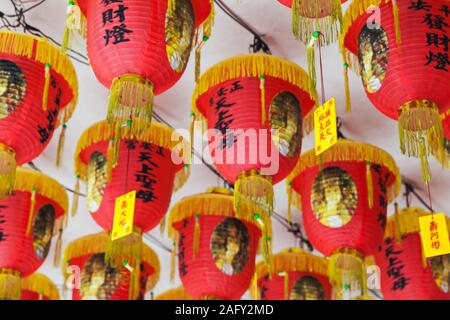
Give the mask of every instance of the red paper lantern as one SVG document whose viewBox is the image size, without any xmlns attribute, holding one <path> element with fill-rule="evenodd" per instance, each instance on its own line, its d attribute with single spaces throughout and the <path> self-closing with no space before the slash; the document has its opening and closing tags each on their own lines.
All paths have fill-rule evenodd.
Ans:
<svg viewBox="0 0 450 320">
<path fill-rule="evenodd" d="M 312 128 L 310 112 L 315 103 L 315 92 L 308 89 L 310 84 L 308 75 L 298 66 L 288 61 L 273 56 L 261 54 L 251 54 L 228 59 L 212 67 L 201 76 L 193 96 L 193 122 L 196 118 L 204 120 L 204 128 L 208 129 L 209 146 L 213 161 L 219 173 L 230 183 L 234 183 L 236 210 L 240 209 L 240 203 L 249 200 L 259 202 L 265 211 L 271 212 L 273 203 L 273 185 L 284 179 L 295 165 L 301 150 L 302 130 L 308 131 Z"/>
<path fill-rule="evenodd" d="M 0 31 L 0 79 L 1 83 L 0 98 L 0 200 L 10 194 L 14 185 L 14 176 L 16 165 L 21 165 L 29 162 L 41 154 L 51 139 L 56 128 L 62 124 L 62 138 L 64 135 L 67 122 L 75 108 L 77 97 L 78 84 L 74 68 L 70 60 L 56 47 L 51 44 L 44 38 L 7 31 Z M 58 164 L 59 164 L 64 139 L 61 139 L 58 148 Z"/>
<path fill-rule="evenodd" d="M 111 140 L 112 130 L 106 121 L 94 125 L 84 132 L 79 141 L 76 152 L 76 174 L 79 179 L 87 182 L 87 196 L 88 208 L 94 220 L 106 231 L 111 233 L 114 219 L 116 198 L 136 190 L 136 200 L 134 209 L 133 232 L 128 236 L 110 242 L 106 252 L 106 258 L 124 255 L 131 255 L 137 259 L 131 262 L 132 266 L 139 265 L 139 252 L 142 245 L 142 233 L 148 232 L 160 223 L 168 208 L 172 193 L 172 189 L 176 190 L 183 185 L 189 174 L 189 167 L 185 166 L 173 151 L 181 145 L 179 141 L 173 139 L 174 130 L 162 124 L 153 121 L 145 133 L 137 136 L 132 135 L 129 127 L 121 128 L 120 148 L 116 148 L 118 155 L 111 154 Z M 116 159 L 116 167 L 112 168 L 112 157 Z M 180 160 L 178 165 L 174 161 Z"/>
<path fill-rule="evenodd" d="M 183 286 L 180 286 L 180 287 L 173 289 L 168 290 L 159 295 L 154 299 L 156 300 L 194 300 L 194 299 L 186 290 Z"/>
<path fill-rule="evenodd" d="M 266 238 L 271 236 L 271 226 L 270 219 L 255 214 L 258 210 L 257 206 L 250 204 L 238 214 L 234 210 L 232 193 L 225 189 L 213 188 L 207 193 L 197 195 L 184 198 L 172 208 L 169 217 L 169 234 L 174 240 L 178 247 L 178 267 L 181 280 L 188 293 L 197 299 L 239 299 L 248 288 L 255 270 L 255 258 L 259 240 L 263 234 Z M 267 254 L 270 249 L 270 241 L 263 241 L 263 254 Z"/>
<path fill-rule="evenodd" d="M 143 0 L 124 0 L 120 1 L 102 0 L 93 1 L 77 0 L 81 11 L 69 1 L 68 27 L 83 32 L 87 24 L 87 45 L 90 61 L 97 79 L 111 91 L 108 113 L 108 120 L 116 125 L 131 119 L 151 121 L 153 94 L 159 95 L 167 90 L 177 82 L 185 70 L 194 41 L 194 35 L 199 38 L 200 43 L 197 47 L 197 56 L 202 45 L 210 36 L 213 13 L 213 0 L 157 0 L 153 1 Z M 131 125 L 135 133 L 144 131 L 146 127 L 140 127 L 138 122 Z M 200 36 L 200 27 L 204 35 Z M 68 36 L 66 31 L 66 42 Z"/>
<path fill-rule="evenodd" d="M 328 44 L 337 40 L 341 32 L 343 15 L 342 17 L 342 3 L 346 2 L 346 0 L 308 0 L 304 1 L 296 0 L 279 0 L 277 1 L 292 9 L 292 26 L 294 35 L 305 44 L 309 43 L 314 32 L 318 30 L 324 37 L 322 42 Z"/>
<path fill-rule="evenodd" d="M 340 139 L 337 144 L 322 154 L 322 160 L 315 155 L 314 149 L 307 152 L 301 156 L 297 165 L 288 178 L 288 190 L 289 198 L 298 201 L 298 205 L 301 209 L 306 233 L 313 246 L 325 255 L 330 256 L 329 269 L 329 277 L 333 285 L 339 289 L 349 286 L 359 285 L 365 286 L 365 268 L 363 262 L 365 256 L 370 256 L 376 252 L 378 244 L 382 241 L 385 227 L 387 204 L 394 199 L 401 189 L 401 178 L 395 162 L 389 154 L 378 148 L 368 144 Z M 363 296 L 365 287 L 360 287 Z"/>
<path fill-rule="evenodd" d="M 257 283 L 253 285 L 252 295 L 254 299 L 269 300 L 327 300 L 331 299 L 332 289 L 327 277 L 328 271 L 328 263 L 326 259 L 312 254 L 298 248 L 293 248 L 284 250 L 273 256 L 273 265 L 274 267 L 272 275 L 266 263 L 262 262 L 258 263 L 256 268 L 257 272 Z"/>
<path fill-rule="evenodd" d="M 396 217 L 395 215 L 389 218 L 386 230 L 385 238 L 376 255 L 376 260 L 381 270 L 381 289 L 385 300 L 450 300 L 450 295 L 449 287 L 450 285 L 450 255 L 439 256 L 427 259 L 423 257 L 418 217 L 431 214 L 422 209 L 414 208 L 407 208 L 398 212 Z M 447 218 L 447 227 L 450 228 L 450 219 Z"/>
<path fill-rule="evenodd" d="M 368 97 L 375 107 L 387 116 L 399 122 L 400 142 L 402 153 L 421 158 L 423 176 L 426 183 L 431 178 L 426 157 L 430 153 L 436 153 L 443 145 L 443 136 L 440 116 L 450 108 L 450 97 L 447 92 L 450 85 L 450 65 L 446 48 L 440 40 L 449 36 L 447 24 L 450 24 L 450 19 L 444 11 L 448 2 L 444 0 L 432 0 L 422 1 L 400 0 L 393 1 L 389 0 L 377 1 L 355 0 L 349 7 L 344 17 L 344 31 L 341 40 L 341 46 L 347 61 L 361 76 Z M 374 4 L 378 9 L 375 16 L 369 6 Z M 434 36 L 437 41 L 434 45 Z"/>
<path fill-rule="evenodd" d="M 160 267 L 159 260 L 155 252 L 148 246 L 142 244 L 141 251 L 142 258 L 138 266 L 131 269 L 129 262 L 136 258 L 128 255 L 122 255 L 120 264 L 109 263 L 105 258 L 105 251 L 107 248 L 109 240 L 109 235 L 105 233 L 99 233 L 81 238 L 69 244 L 65 250 L 64 255 L 65 266 L 64 264 L 62 270 L 65 279 L 65 285 L 69 284 L 72 291 L 72 300 L 142 300 L 145 294 L 153 288 L 159 279 Z M 75 283 L 77 278 L 74 266 L 79 268 L 79 283 Z M 133 281 L 135 276 L 138 281 Z"/>
<path fill-rule="evenodd" d="M 54 180 L 38 172 L 19 167 L 17 169 L 13 194 L 0 202 L 0 299 L 20 299 L 20 292 L 21 278 L 26 277 L 34 272 L 41 266 L 48 254 L 53 236 L 59 234 L 57 250 L 61 247 L 61 238 L 68 202 L 67 195 L 64 188 Z"/>
<path fill-rule="evenodd" d="M 60 300 L 59 293 L 57 288 L 53 282 L 43 274 L 36 273 L 22 279 L 21 284 L 21 300 Z"/>
</svg>

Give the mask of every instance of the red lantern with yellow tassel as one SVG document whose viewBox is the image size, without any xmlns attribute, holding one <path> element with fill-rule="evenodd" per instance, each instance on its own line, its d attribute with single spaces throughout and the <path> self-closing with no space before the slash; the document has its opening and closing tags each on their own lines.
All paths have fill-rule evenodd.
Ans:
<svg viewBox="0 0 450 320">
<path fill-rule="evenodd" d="M 119 257 L 121 260 L 119 265 L 110 264 L 105 258 L 105 251 L 108 245 L 109 237 L 108 233 L 99 233 L 81 238 L 69 244 L 65 250 L 64 255 L 65 264 L 63 265 L 62 270 L 65 280 L 65 286 L 72 290 L 72 300 L 143 300 L 145 294 L 153 288 L 159 279 L 160 269 L 159 259 L 154 251 L 146 245 L 142 245 L 141 261 L 134 269 L 129 262 L 135 258 L 128 255 L 123 255 Z M 137 282 L 132 279 L 135 275 L 138 279 Z M 78 274 L 75 270 L 79 270 Z"/>
<path fill-rule="evenodd" d="M 55 262 L 58 262 L 61 248 L 61 238 L 68 205 L 68 199 L 64 188 L 54 180 L 38 172 L 18 166 L 16 173 L 16 178 L 12 195 L 0 202 L 0 299 L 20 299 L 21 278 L 26 277 L 34 272 L 41 266 L 48 255 L 53 235 L 59 235 L 55 254 Z"/>
<path fill-rule="evenodd" d="M 221 175 L 230 183 L 234 183 L 236 211 L 240 211 L 241 201 L 257 201 L 264 211 L 271 213 L 273 205 L 273 185 L 284 179 L 295 165 L 301 150 L 302 131 L 308 131 L 312 129 L 310 112 L 315 104 L 316 96 L 315 90 L 309 91 L 309 77 L 300 67 L 293 63 L 273 56 L 262 54 L 251 54 L 228 59 L 214 66 L 204 73 L 197 84 L 193 97 L 193 124 L 196 119 L 202 119 L 204 127 L 208 129 L 209 145 L 214 164 Z"/>
<path fill-rule="evenodd" d="M 66 127 L 66 123 L 74 110 L 77 101 L 78 87 L 75 71 L 71 61 L 56 47 L 43 38 L 9 31 L 0 31 L 0 200 L 10 194 L 14 185 L 14 177 L 16 165 L 22 165 L 36 158 L 47 146 L 55 130 L 59 125 L 63 125 L 58 151 L 57 163 L 60 165 Z"/>
<path fill-rule="evenodd" d="M 168 290 L 164 292 L 157 296 L 156 296 L 155 300 L 194 300 L 194 299 L 187 291 L 183 286 L 180 286 L 180 287 L 173 289 Z"/>
<path fill-rule="evenodd" d="M 70 29 L 80 31 L 84 34 L 83 28 L 87 25 L 87 45 L 90 61 L 97 79 L 111 90 L 108 111 L 108 119 L 111 124 L 118 126 L 130 119 L 132 120 L 132 129 L 134 133 L 142 133 L 146 129 L 139 120 L 152 121 L 153 94 L 158 95 L 166 91 L 178 81 L 186 67 L 191 50 L 195 45 L 198 58 L 201 47 L 210 35 L 213 16 L 213 0 L 137 0 L 107 1 L 70 0 L 65 42 L 67 46 Z M 193 42 L 195 34 L 199 44 Z"/>
<path fill-rule="evenodd" d="M 379 250 L 375 257 L 378 264 L 381 270 L 381 289 L 385 300 L 450 300 L 450 295 L 449 287 L 450 285 L 450 255 L 437 256 L 427 259 L 423 256 L 418 217 L 431 214 L 423 209 L 415 208 L 406 208 L 399 211 L 388 219 L 385 237 L 383 244 L 379 246 Z M 447 228 L 450 229 L 450 219 L 447 217 Z"/>
<path fill-rule="evenodd" d="M 169 236 L 173 238 L 178 250 L 178 267 L 181 280 L 188 293 L 197 299 L 239 299 L 248 288 L 255 270 L 255 258 L 259 240 L 263 237 L 262 245 L 264 257 L 270 252 L 271 223 L 268 215 L 254 214 L 260 211 L 257 205 L 249 203 L 238 214 L 234 209 L 232 193 L 226 189 L 212 188 L 206 193 L 184 198 L 172 208 L 169 217 Z M 175 259 L 175 250 L 172 257 Z"/>
<path fill-rule="evenodd" d="M 251 290 L 253 300 L 327 300 L 331 299 L 332 289 L 328 279 L 328 263 L 326 258 L 316 256 L 299 248 L 292 248 L 284 250 L 273 256 L 273 274 L 271 274 L 267 265 L 263 262 L 258 263 L 256 268 L 257 278 L 255 279 L 258 283 L 253 283 Z"/>
<path fill-rule="evenodd" d="M 415 1 L 409 0 L 355 0 L 349 7 L 344 17 L 344 28 L 341 40 L 341 46 L 347 63 L 360 74 L 368 97 L 375 107 L 391 119 L 398 120 L 400 141 L 402 153 L 420 158 L 424 181 L 428 183 L 431 177 L 429 171 L 427 155 L 441 149 L 444 141 L 440 116 L 450 108 L 450 97 L 447 92 L 450 85 L 450 64 L 447 53 L 448 47 L 443 39 L 448 39 L 449 33 L 448 1 L 442 0 Z"/>
<path fill-rule="evenodd" d="M 112 258 L 111 263 L 115 261 L 114 257 L 124 255 L 130 255 L 135 258 L 130 264 L 135 268 L 139 263 L 142 244 L 142 234 L 149 231 L 159 224 L 168 209 L 172 193 L 183 185 L 189 174 L 189 167 L 184 165 L 182 160 L 174 150 L 180 146 L 173 129 L 153 121 L 144 133 L 136 136 L 132 134 L 129 126 L 121 128 L 119 147 L 115 148 L 111 146 L 112 127 L 105 121 L 94 125 L 84 132 L 79 140 L 76 152 L 75 171 L 80 180 L 86 181 L 88 208 L 94 220 L 106 231 L 111 234 L 114 220 L 115 207 L 117 198 L 130 192 L 136 191 L 133 220 L 133 230 L 130 235 L 110 242 L 106 252 L 106 259 Z M 119 154 L 111 153 L 111 149 L 115 149 Z M 116 161 L 116 167 L 112 168 L 112 161 Z M 166 221 L 162 220 L 162 226 Z"/>
<path fill-rule="evenodd" d="M 360 290 L 364 295 L 366 281 L 365 276 L 364 257 L 372 255 L 376 252 L 378 244 L 382 241 L 385 228 L 387 204 L 396 197 L 401 187 L 401 178 L 394 160 L 389 154 L 378 148 L 368 144 L 346 140 L 340 140 L 332 148 L 326 151 L 319 158 L 312 149 L 301 156 L 297 165 L 288 178 L 288 192 L 301 209 L 306 233 L 313 246 L 326 256 L 330 256 L 329 267 L 329 274 L 330 282 L 338 289 L 337 295 L 338 299 L 344 293 L 343 289 Z"/>
<path fill-rule="evenodd" d="M 60 300 L 58 289 L 52 281 L 44 275 L 39 273 L 35 273 L 21 280 L 21 300 Z"/>
</svg>

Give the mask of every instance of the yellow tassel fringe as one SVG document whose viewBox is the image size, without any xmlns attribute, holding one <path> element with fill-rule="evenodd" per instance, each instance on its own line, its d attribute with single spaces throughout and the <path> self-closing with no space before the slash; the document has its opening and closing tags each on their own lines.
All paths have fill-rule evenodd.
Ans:
<svg viewBox="0 0 450 320">
<path fill-rule="evenodd" d="M 373 208 L 373 181 L 371 169 L 371 164 L 372 163 L 368 162 L 366 164 L 366 180 L 368 195 L 368 206 L 370 209 Z"/>
<path fill-rule="evenodd" d="M 265 102 L 266 98 L 265 91 L 265 77 L 266 76 L 262 75 L 260 77 L 260 91 L 261 109 L 261 123 L 263 126 L 266 122 L 266 117 L 267 119 L 266 113 L 266 109 Z"/>
<path fill-rule="evenodd" d="M 0 300 L 20 300 L 21 294 L 21 276 L 19 272 L 15 270 L 11 269 L 0 269 Z"/>
<path fill-rule="evenodd" d="M 366 280 L 364 258 L 357 250 L 350 248 L 340 248 L 331 255 L 328 266 L 328 276 L 332 285 L 343 290 L 345 285 L 350 285 L 357 282 L 363 292 Z"/>
<path fill-rule="evenodd" d="M 17 165 L 15 155 L 16 157 L 15 151 L 9 147 L 5 145 L 0 143 L 0 157 L 1 155 L 0 162 L 2 164 L 1 168 L 2 174 L 0 174 L 0 199 L 4 199 L 11 195 L 14 187 L 16 172 L 16 167 Z"/>
<path fill-rule="evenodd" d="M 400 225 L 400 218 L 397 201 L 395 204 L 394 202 L 394 209 L 395 209 L 394 213 L 395 231 L 395 238 L 398 244 L 399 243 L 400 243 L 402 236 Z"/>
<path fill-rule="evenodd" d="M 177 234 L 175 237 L 177 239 L 173 241 L 173 244 L 171 252 L 171 262 L 170 277 L 170 281 L 173 281 L 175 278 L 176 260 L 177 254 L 178 236 Z"/>
<path fill-rule="evenodd" d="M 59 266 L 61 262 L 62 244 L 62 238 L 63 230 L 61 227 L 59 230 L 59 233 L 55 247 L 55 251 L 53 263 L 55 267 L 57 267 Z"/>
<path fill-rule="evenodd" d="M 193 258 L 195 259 L 197 255 L 199 247 L 200 230 L 199 215 L 200 214 L 195 214 L 195 223 L 194 232 L 193 251 Z"/>
<path fill-rule="evenodd" d="M 50 300 L 60 300 L 60 298 L 58 290 L 54 283 L 48 278 L 44 275 L 39 273 L 35 273 L 25 278 L 21 279 L 21 289 L 24 290 L 41 294 Z"/>
<path fill-rule="evenodd" d="M 31 193 L 30 194 L 30 206 L 29 210 L 27 226 L 26 230 L 26 234 L 27 236 L 30 235 L 31 229 L 33 224 L 33 220 L 35 211 L 36 197 L 36 189 L 32 189 Z"/>
<path fill-rule="evenodd" d="M 42 100 L 43 110 L 46 111 L 47 111 L 48 103 L 48 99 L 50 80 L 50 76 L 51 68 L 50 64 L 46 63 L 45 66 L 45 77 L 43 93 L 43 102 Z"/>
<path fill-rule="evenodd" d="M 190 295 L 184 287 L 180 286 L 180 287 L 166 291 L 159 295 L 155 297 L 155 300 L 195 300 L 193 296 Z"/>
</svg>

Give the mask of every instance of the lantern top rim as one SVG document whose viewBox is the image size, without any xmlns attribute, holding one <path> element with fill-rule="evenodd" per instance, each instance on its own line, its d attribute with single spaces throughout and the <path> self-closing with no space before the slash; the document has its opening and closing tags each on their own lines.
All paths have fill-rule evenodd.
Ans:
<svg viewBox="0 0 450 320">
<path fill-rule="evenodd" d="M 68 197 L 65 189 L 59 182 L 52 178 L 44 174 L 34 170 L 20 166 L 16 168 L 16 174 L 14 184 L 14 191 L 29 192 L 36 191 L 36 193 L 49 199 L 57 203 L 64 211 L 66 213 L 68 209 Z"/>
<path fill-rule="evenodd" d="M 390 154 L 378 147 L 362 142 L 357 142 L 349 140 L 340 139 L 334 146 L 322 154 L 322 160 L 324 164 L 330 162 L 354 161 L 355 162 L 367 162 L 381 165 L 388 169 L 394 176 L 394 181 L 388 185 L 388 201 L 391 202 L 397 197 L 401 189 L 401 177 L 399 169 L 395 161 Z M 298 175 L 313 167 L 319 166 L 320 162 L 320 157 L 315 155 L 315 149 L 310 149 L 301 155 L 296 165 L 287 178 L 287 188 L 293 188 L 291 182 L 296 179 Z"/>
<path fill-rule="evenodd" d="M 32 35 L 15 32 L 14 31 L 0 30 L 0 53 L 19 56 L 36 62 L 45 65 L 49 64 L 52 70 L 59 74 L 67 83 L 69 88 L 72 92 L 72 100 L 65 105 L 61 105 L 61 109 L 65 110 L 64 116 L 59 118 L 63 121 L 58 121 L 58 125 L 65 123 L 71 118 L 77 104 L 78 96 L 78 82 L 75 69 L 69 57 L 59 48 L 52 44 L 45 38 Z"/>
<path fill-rule="evenodd" d="M 171 289 L 168 290 L 162 293 L 155 297 L 155 300 L 194 300 L 194 299 L 187 291 L 183 286 L 179 286 L 179 287 Z"/>
<path fill-rule="evenodd" d="M 310 89 L 310 79 L 307 73 L 298 65 L 286 59 L 266 54 L 245 54 L 226 59 L 214 65 L 204 72 L 200 77 L 195 88 L 192 98 L 192 112 L 200 119 L 205 120 L 204 116 L 197 107 L 197 100 L 210 89 L 215 86 L 226 81 L 241 78 L 255 78 L 260 79 L 263 75 L 265 78 L 272 77 L 286 81 L 295 86 L 309 95 L 310 99 L 315 105 L 318 100 L 316 89 Z"/>
<path fill-rule="evenodd" d="M 278 253 L 273 255 L 273 272 L 277 273 L 280 272 L 306 272 L 313 273 L 328 277 L 328 261 L 325 257 L 321 257 L 308 252 L 300 248 L 291 248 L 282 250 Z M 258 279 L 263 277 L 269 273 L 269 267 L 263 260 L 256 265 L 256 271 Z"/>
<path fill-rule="evenodd" d="M 176 150 L 181 151 L 189 150 L 188 144 L 180 134 L 177 134 L 175 130 L 165 125 L 154 120 L 146 126 L 149 128 L 141 134 L 136 136 L 131 133 L 128 127 L 121 127 L 121 140 L 127 140 L 132 139 L 156 145 L 172 151 Z M 87 164 L 81 158 L 82 152 L 94 144 L 104 141 L 109 141 L 114 134 L 113 128 L 109 125 L 107 121 L 100 121 L 91 126 L 83 132 L 78 141 L 75 153 L 75 173 L 83 182 L 87 177 Z M 174 183 L 174 192 L 182 187 L 186 181 L 189 175 L 189 166 L 180 166 L 177 174 L 177 178 Z M 184 157 L 183 162 L 189 164 L 187 157 L 186 152 L 183 152 Z"/>
<path fill-rule="evenodd" d="M 61 265 L 63 275 L 67 275 L 66 273 L 67 263 L 74 258 L 105 252 L 107 248 L 109 234 L 100 231 L 100 233 L 88 235 L 77 239 L 68 244 L 64 252 L 64 259 Z M 148 277 L 147 283 L 156 284 L 160 276 L 160 262 L 156 252 L 144 243 L 142 245 L 142 262 L 152 267 L 155 271 Z M 146 290 L 152 289 L 148 286 L 147 286 Z"/>
<path fill-rule="evenodd" d="M 419 221 L 418 217 L 420 217 L 432 214 L 430 212 L 424 209 L 415 207 L 409 207 L 398 211 L 399 229 L 401 236 L 408 234 L 420 232 Z M 395 214 L 389 217 L 387 221 L 384 239 L 391 238 L 396 238 L 396 231 Z M 450 229 L 450 218 L 448 217 L 446 218 L 447 224 L 447 228 Z"/>
<path fill-rule="evenodd" d="M 168 217 L 168 236 L 174 239 L 176 234 L 174 224 L 197 215 L 204 216 L 229 217 L 243 220 L 254 225 L 259 228 L 261 228 L 257 218 L 255 218 L 255 213 L 259 213 L 258 217 L 262 220 L 263 223 L 268 236 L 271 236 L 271 219 L 269 214 L 261 212 L 261 208 L 257 203 L 243 202 L 240 214 L 236 214 L 234 207 L 234 199 L 233 195 L 222 194 L 218 193 L 201 193 L 183 198 L 174 205 L 170 211 Z"/>
<path fill-rule="evenodd" d="M 25 278 L 21 278 L 21 290 L 31 291 L 36 293 L 41 294 L 50 300 L 60 300 L 59 292 L 56 286 L 49 278 L 44 275 L 40 273 L 35 273 Z"/>
</svg>

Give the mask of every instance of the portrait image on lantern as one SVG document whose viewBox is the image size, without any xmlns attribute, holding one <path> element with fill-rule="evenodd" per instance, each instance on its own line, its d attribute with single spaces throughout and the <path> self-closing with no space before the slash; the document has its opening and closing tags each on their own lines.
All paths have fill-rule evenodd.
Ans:
<svg viewBox="0 0 450 320">
<path fill-rule="evenodd" d="M 290 296 L 290 300 L 325 300 L 325 291 L 323 286 L 319 280 L 312 276 L 303 276 L 297 280 L 292 288 Z"/>
<path fill-rule="evenodd" d="M 356 185 L 351 176 L 343 169 L 336 167 L 327 167 L 320 171 L 314 181 L 311 197 L 311 203 L 315 216 L 323 225 L 334 228 L 342 227 L 350 222 L 357 207 L 358 202 Z"/>
<path fill-rule="evenodd" d="M 298 99 L 291 93 L 287 91 L 277 94 L 274 98 L 270 106 L 270 120 L 272 140 L 281 154 L 284 156 L 291 157 L 295 156 L 301 149 L 302 135 L 302 115 Z"/>
<path fill-rule="evenodd" d="M 182 72 L 187 64 L 189 59 L 190 53 L 192 46 L 195 29 L 194 11 L 191 2 L 187 0 L 178 0 L 174 9 L 173 12 L 167 11 L 166 16 L 166 46 L 167 56 L 172 69 L 178 72 Z"/>
<path fill-rule="evenodd" d="M 359 33 L 358 44 L 358 56 L 363 84 L 368 93 L 375 93 L 380 89 L 385 78 L 388 61 L 389 48 L 387 34 L 381 26 L 377 25 L 369 28 L 366 24 Z"/>
<path fill-rule="evenodd" d="M 86 193 L 88 206 L 90 212 L 96 212 L 99 208 L 102 202 L 103 197 L 105 188 L 107 183 L 107 161 L 106 156 L 102 153 L 97 151 L 92 154 L 88 163 L 87 170 L 87 182 L 86 186 L 87 194 Z"/>
<path fill-rule="evenodd" d="M 47 257 L 50 247 L 53 234 L 55 219 L 55 208 L 50 204 L 46 204 L 39 209 L 34 219 L 33 234 L 33 246 L 37 257 L 41 260 L 45 259 Z"/>
<path fill-rule="evenodd" d="M 211 249 L 212 255 L 217 267 L 224 273 L 228 275 L 235 275 L 241 272 L 247 264 L 249 253 L 249 245 L 250 237 L 246 226 L 240 221 L 234 218 L 226 218 L 225 220 L 218 224 L 211 238 Z"/>
<path fill-rule="evenodd" d="M 84 266 L 81 273 L 81 282 L 80 293 L 82 300 L 109 300 L 119 284 L 120 280 L 120 274 L 118 270 L 105 262 L 105 253 L 97 253 L 90 257 Z"/>
<path fill-rule="evenodd" d="M 5 60 L 0 60 L 0 119 L 4 119 L 14 111 L 22 102 L 25 96 L 26 90 L 26 79 L 20 67 L 15 63 L 11 61 Z"/>
<path fill-rule="evenodd" d="M 430 264 L 434 279 L 439 288 L 445 293 L 449 293 L 450 292 L 449 288 L 450 284 L 450 253 L 445 255 L 437 256 L 430 258 Z"/>
</svg>

